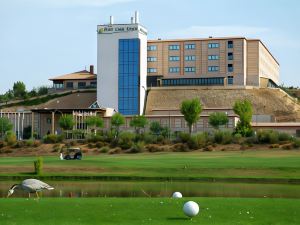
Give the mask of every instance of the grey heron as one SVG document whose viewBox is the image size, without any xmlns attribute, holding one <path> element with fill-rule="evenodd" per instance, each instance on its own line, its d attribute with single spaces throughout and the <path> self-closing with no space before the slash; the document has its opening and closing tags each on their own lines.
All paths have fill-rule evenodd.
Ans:
<svg viewBox="0 0 300 225">
<path fill-rule="evenodd" d="M 13 194 L 15 189 L 20 189 L 26 192 L 28 192 L 30 198 L 30 193 L 36 193 L 36 195 L 39 199 L 38 191 L 39 192 L 43 190 L 53 190 L 54 188 L 47 184 L 39 180 L 35 179 L 27 179 L 21 182 L 23 183 L 20 184 L 15 184 L 9 189 L 7 197 L 8 197 Z"/>
</svg>

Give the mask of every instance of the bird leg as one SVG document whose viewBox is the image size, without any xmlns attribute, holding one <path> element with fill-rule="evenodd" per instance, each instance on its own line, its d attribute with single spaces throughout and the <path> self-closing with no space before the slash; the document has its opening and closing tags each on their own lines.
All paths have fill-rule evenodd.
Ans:
<svg viewBox="0 0 300 225">
<path fill-rule="evenodd" d="M 31 195 L 30 197 L 30 191 L 28 194 L 30 199 Z"/>
<path fill-rule="evenodd" d="M 37 197 L 38 200 L 39 198 L 38 192 L 35 192 Z"/>
</svg>

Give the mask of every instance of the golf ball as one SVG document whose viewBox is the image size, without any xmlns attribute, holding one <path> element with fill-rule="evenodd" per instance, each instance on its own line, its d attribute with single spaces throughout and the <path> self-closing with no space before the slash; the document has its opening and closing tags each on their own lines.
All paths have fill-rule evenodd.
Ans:
<svg viewBox="0 0 300 225">
<path fill-rule="evenodd" d="M 196 216 L 199 212 L 199 206 L 196 202 L 192 201 L 189 201 L 185 203 L 183 207 L 183 211 L 186 216 L 192 217 Z"/>
<path fill-rule="evenodd" d="M 182 194 L 179 192 L 174 192 L 172 196 L 174 198 L 182 198 Z"/>
</svg>

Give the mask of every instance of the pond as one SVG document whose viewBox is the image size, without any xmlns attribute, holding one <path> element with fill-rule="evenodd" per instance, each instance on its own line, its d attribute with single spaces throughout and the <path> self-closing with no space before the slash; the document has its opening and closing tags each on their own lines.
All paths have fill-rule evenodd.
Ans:
<svg viewBox="0 0 300 225">
<path fill-rule="evenodd" d="M 183 181 L 172 182 L 168 181 L 163 182 L 159 181 L 155 182 L 149 181 L 132 181 L 128 182 L 122 181 L 53 181 L 48 181 L 46 182 L 56 189 L 51 191 L 44 190 L 42 196 L 47 197 L 170 197 L 174 191 L 180 191 L 185 197 L 247 197 L 270 198 L 300 198 L 300 185 L 292 184 L 264 184 L 242 183 L 201 182 Z M 0 197 L 6 197 L 8 189 L 14 184 L 19 182 L 13 181 L 0 181 Z M 12 197 L 28 197 L 29 194 L 16 190 Z"/>
</svg>

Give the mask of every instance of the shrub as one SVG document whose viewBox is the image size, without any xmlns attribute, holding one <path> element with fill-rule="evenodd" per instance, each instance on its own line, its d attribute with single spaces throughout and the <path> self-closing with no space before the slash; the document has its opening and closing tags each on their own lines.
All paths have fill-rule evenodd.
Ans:
<svg viewBox="0 0 300 225">
<path fill-rule="evenodd" d="M 63 135 L 49 134 L 47 136 L 46 134 L 43 138 L 43 142 L 46 143 L 54 143 L 52 144 L 56 143 L 60 143 L 62 142 L 64 138 Z"/>
<path fill-rule="evenodd" d="M 110 149 L 108 152 L 108 154 L 118 154 L 122 153 L 122 149 L 119 147 L 115 147 L 117 148 Z"/>
<path fill-rule="evenodd" d="M 33 146 L 34 144 L 34 140 L 33 139 L 29 139 L 25 141 L 25 145 L 29 147 Z"/>
<path fill-rule="evenodd" d="M 42 174 L 43 166 L 43 160 L 40 156 L 35 162 L 34 160 L 34 170 L 36 175 L 40 175 Z"/>
<path fill-rule="evenodd" d="M 94 145 L 98 148 L 102 148 L 101 147 L 105 146 L 105 143 L 101 141 L 99 141 Z"/>
<path fill-rule="evenodd" d="M 21 141 L 17 141 L 13 146 L 15 148 L 23 148 L 25 146 L 25 142 Z"/>
<path fill-rule="evenodd" d="M 12 146 L 16 144 L 16 136 L 12 131 L 8 131 L 5 136 L 5 140 L 9 146 Z"/>
<path fill-rule="evenodd" d="M 178 141 L 182 143 L 188 143 L 191 137 L 192 136 L 188 133 L 182 132 L 181 131 L 178 135 L 179 140 Z"/>
<path fill-rule="evenodd" d="M 241 134 L 237 133 L 235 134 L 234 135 L 232 139 L 232 142 L 236 144 L 241 144 L 243 140 L 243 138 Z"/>
<path fill-rule="evenodd" d="M 156 144 L 149 144 L 146 146 L 146 150 L 150 152 L 159 152 L 163 151 L 163 148 L 160 148 L 162 147 Z"/>
<path fill-rule="evenodd" d="M 5 142 L 4 141 L 0 141 L 0 149 L 4 147 L 5 147 Z"/>
<path fill-rule="evenodd" d="M 213 151 L 214 149 L 215 148 L 211 145 L 206 146 L 203 150 L 206 151 Z"/>
<path fill-rule="evenodd" d="M 53 152 L 60 152 L 61 151 L 61 147 L 60 144 L 54 144 L 52 148 L 53 150 Z"/>
<path fill-rule="evenodd" d="M 70 140 L 70 146 L 76 146 L 78 144 L 76 140 L 72 140 L 71 142 Z"/>
<path fill-rule="evenodd" d="M 33 143 L 34 148 L 35 147 L 39 147 L 41 144 L 41 142 L 37 140 L 36 139 Z"/>
<path fill-rule="evenodd" d="M 202 132 L 204 133 L 199 133 L 195 135 L 197 141 L 198 147 L 199 148 L 205 147 L 209 142 L 209 136 L 207 132 Z"/>
<path fill-rule="evenodd" d="M 281 145 L 281 148 L 286 150 L 290 150 L 294 148 L 294 144 L 293 143 L 289 143 L 287 144 Z"/>
<path fill-rule="evenodd" d="M 281 146 L 278 144 L 272 144 L 268 147 L 271 148 L 273 149 L 274 148 L 279 148 Z"/>
<path fill-rule="evenodd" d="M 264 143 L 274 144 L 279 142 L 279 137 L 278 132 L 271 130 L 259 130 L 257 133 L 257 139 L 259 143 L 266 144 Z"/>
<path fill-rule="evenodd" d="M 92 143 L 88 143 L 88 148 L 90 149 L 95 148 L 95 145 Z"/>
<path fill-rule="evenodd" d="M 100 148 L 99 151 L 99 152 L 104 153 L 105 153 L 109 152 L 110 148 L 108 146 L 104 146 Z"/>
<path fill-rule="evenodd" d="M 134 143 L 132 147 L 130 149 L 130 153 L 139 153 L 143 151 L 144 151 L 145 147 L 144 149 L 145 145 L 144 142 L 140 142 L 142 141 L 135 143 Z"/>
<path fill-rule="evenodd" d="M 93 135 L 89 135 L 87 140 L 89 141 L 87 142 L 91 142 L 95 143 L 100 141 L 104 141 L 105 138 L 101 135 L 97 134 L 98 135 L 91 134 Z"/>
<path fill-rule="evenodd" d="M 122 148 L 123 149 L 128 149 L 132 147 L 134 142 L 133 141 L 135 137 L 135 134 L 134 134 L 130 132 L 122 132 L 119 137 L 119 139 L 118 146 Z"/>
<path fill-rule="evenodd" d="M 300 139 L 295 138 L 293 141 L 293 144 L 294 148 L 299 148 L 300 146 Z"/>
<path fill-rule="evenodd" d="M 215 131 L 214 136 L 214 141 L 219 144 L 230 144 L 232 141 L 232 136 L 231 132 L 227 131 Z"/>
<path fill-rule="evenodd" d="M 139 139 L 142 140 L 147 144 L 153 144 L 157 142 L 157 138 L 156 135 L 153 135 L 149 133 L 145 133 L 141 136 L 143 137 Z"/>
<path fill-rule="evenodd" d="M 177 143 L 172 146 L 172 150 L 176 152 L 188 152 L 190 150 L 188 144 L 184 143 Z"/>
<path fill-rule="evenodd" d="M 292 139 L 291 135 L 287 134 L 289 133 L 279 132 L 278 135 L 278 140 L 281 141 L 290 141 Z"/>
</svg>

